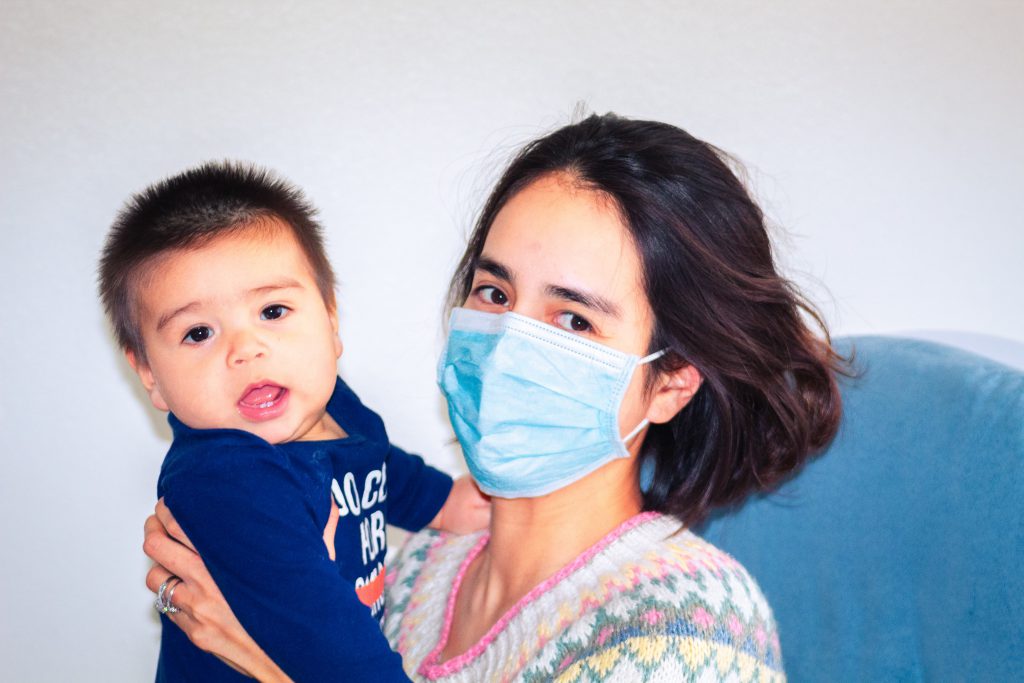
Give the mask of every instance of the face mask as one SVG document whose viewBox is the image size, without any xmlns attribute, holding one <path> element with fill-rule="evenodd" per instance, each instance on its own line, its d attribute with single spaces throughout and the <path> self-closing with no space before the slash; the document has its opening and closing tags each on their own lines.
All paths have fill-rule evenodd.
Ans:
<svg viewBox="0 0 1024 683">
<path fill-rule="evenodd" d="M 452 312 L 448 342 L 438 366 L 438 383 L 447 398 L 451 423 L 459 440 L 471 474 L 485 493 L 506 498 L 535 497 L 563 488 L 617 458 L 628 457 L 627 444 L 648 424 L 645 419 L 625 437 L 620 437 L 618 411 L 636 366 L 660 358 L 664 350 L 642 358 L 615 350 L 516 313 L 493 314 L 459 308 Z"/>
</svg>

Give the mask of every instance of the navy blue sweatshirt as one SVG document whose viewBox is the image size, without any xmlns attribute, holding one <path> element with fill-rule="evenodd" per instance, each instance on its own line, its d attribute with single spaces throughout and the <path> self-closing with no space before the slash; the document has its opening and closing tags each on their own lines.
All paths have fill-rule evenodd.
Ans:
<svg viewBox="0 0 1024 683">
<path fill-rule="evenodd" d="M 157 490 L 203 559 L 242 626 L 266 652 L 296 683 L 318 681 L 407 681 L 399 655 L 392 651 L 381 631 L 386 544 L 385 522 L 413 531 L 424 527 L 439 511 L 451 490 L 452 478 L 389 443 L 381 418 L 365 406 L 339 377 L 327 411 L 349 436 L 345 439 L 272 445 L 250 433 L 232 429 L 195 430 L 169 415 L 174 440 L 161 469 Z M 180 629 L 164 616 L 157 679 L 158 683 L 238 681 L 250 680 L 191 644 Z M 335 560 L 331 560 L 323 539 L 333 496 L 341 512 L 335 536 Z"/>
</svg>

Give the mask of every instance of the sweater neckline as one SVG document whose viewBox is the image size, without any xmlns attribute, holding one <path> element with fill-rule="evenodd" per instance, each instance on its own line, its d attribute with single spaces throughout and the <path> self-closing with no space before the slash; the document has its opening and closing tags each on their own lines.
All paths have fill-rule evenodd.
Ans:
<svg viewBox="0 0 1024 683">
<path fill-rule="evenodd" d="M 492 625 L 481 639 L 464 652 L 442 663 L 437 663 L 450 636 L 455 606 L 464 577 L 472 563 L 486 547 L 490 537 L 489 533 L 483 534 L 472 547 L 460 564 L 448 595 L 442 630 L 437 644 L 420 664 L 419 673 L 429 680 L 456 673 L 472 664 L 505 629 L 514 618 L 536 600 L 591 561 L 594 557 L 626 533 L 648 521 L 662 516 L 660 512 L 649 511 L 639 513 L 623 522 L 573 560 L 529 591 Z"/>
</svg>

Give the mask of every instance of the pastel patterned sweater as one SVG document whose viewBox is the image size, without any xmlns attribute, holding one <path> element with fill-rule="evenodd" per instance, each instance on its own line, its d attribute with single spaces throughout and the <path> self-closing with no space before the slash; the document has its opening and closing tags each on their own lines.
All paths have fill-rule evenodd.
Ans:
<svg viewBox="0 0 1024 683">
<path fill-rule="evenodd" d="M 395 650 L 402 654 L 405 670 L 414 680 L 475 683 L 493 681 L 581 683 L 604 681 L 784 681 L 779 643 L 772 614 L 756 583 L 737 561 L 680 526 L 676 519 L 656 513 L 643 513 L 627 521 L 527 595 L 506 614 L 468 652 L 442 663 L 437 662 L 448 636 L 454 601 L 466 568 L 487 544 L 486 533 L 459 536 L 427 531 L 411 536 L 388 574 L 388 605 L 384 631 Z"/>
</svg>

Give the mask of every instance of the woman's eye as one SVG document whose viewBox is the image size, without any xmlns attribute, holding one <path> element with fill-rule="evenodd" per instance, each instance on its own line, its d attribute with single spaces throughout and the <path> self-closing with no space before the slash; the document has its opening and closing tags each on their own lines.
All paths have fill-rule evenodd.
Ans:
<svg viewBox="0 0 1024 683">
<path fill-rule="evenodd" d="M 260 320 L 276 320 L 285 316 L 290 309 L 283 305 L 272 305 L 264 308 L 261 312 Z"/>
<path fill-rule="evenodd" d="M 183 342 L 191 344 L 198 344 L 204 342 L 214 334 L 211 328 L 207 326 L 197 326 L 192 328 L 188 331 L 183 339 Z"/>
<path fill-rule="evenodd" d="M 569 312 L 560 314 L 556 319 L 557 324 L 567 330 L 575 332 L 588 332 L 593 330 L 592 325 L 584 318 L 576 314 Z"/>
<path fill-rule="evenodd" d="M 477 289 L 477 293 L 482 302 L 503 307 L 508 305 L 508 296 L 502 291 L 496 287 L 492 286 L 484 286 Z"/>
</svg>

